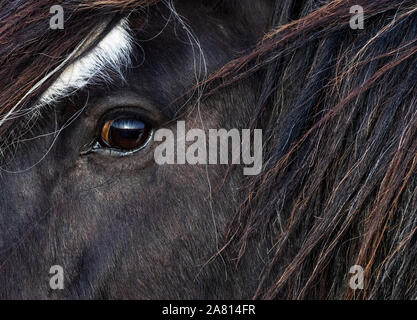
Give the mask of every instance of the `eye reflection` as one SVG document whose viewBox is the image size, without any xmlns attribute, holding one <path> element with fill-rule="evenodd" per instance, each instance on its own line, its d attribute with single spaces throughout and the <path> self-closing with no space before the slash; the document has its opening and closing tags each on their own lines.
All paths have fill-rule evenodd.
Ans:
<svg viewBox="0 0 417 320">
<path fill-rule="evenodd" d="M 143 147 L 147 142 L 150 135 L 151 129 L 146 123 L 138 119 L 132 118 L 120 118 L 115 120 L 111 120 L 104 123 L 101 130 L 101 140 L 103 145 L 115 149 L 125 151 L 131 151 Z"/>
</svg>

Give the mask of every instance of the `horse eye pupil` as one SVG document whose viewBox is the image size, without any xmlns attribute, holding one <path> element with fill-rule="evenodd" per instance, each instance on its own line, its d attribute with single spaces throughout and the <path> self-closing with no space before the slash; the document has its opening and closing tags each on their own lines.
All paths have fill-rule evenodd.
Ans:
<svg viewBox="0 0 417 320">
<path fill-rule="evenodd" d="M 122 118 L 117 120 L 107 121 L 102 128 L 101 138 L 106 145 L 112 148 L 127 151 L 134 150 L 139 148 L 143 146 L 146 142 L 150 131 L 148 126 L 142 121 L 136 119 L 130 118 Z"/>
</svg>

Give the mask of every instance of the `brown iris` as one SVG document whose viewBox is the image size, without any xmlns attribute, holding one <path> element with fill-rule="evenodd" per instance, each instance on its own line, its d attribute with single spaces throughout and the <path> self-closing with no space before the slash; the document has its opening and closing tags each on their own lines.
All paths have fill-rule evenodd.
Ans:
<svg viewBox="0 0 417 320">
<path fill-rule="evenodd" d="M 151 133 L 150 127 L 143 121 L 133 118 L 121 118 L 114 120 L 106 121 L 102 127 L 101 132 L 101 141 L 107 146 L 118 150 L 129 151 L 140 149 L 147 143 Z"/>
</svg>

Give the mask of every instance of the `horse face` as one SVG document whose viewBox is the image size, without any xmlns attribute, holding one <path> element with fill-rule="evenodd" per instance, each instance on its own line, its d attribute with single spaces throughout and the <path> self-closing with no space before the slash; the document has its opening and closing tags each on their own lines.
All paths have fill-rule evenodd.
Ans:
<svg viewBox="0 0 417 320">
<path fill-rule="evenodd" d="M 105 76 L 113 81 L 106 86 L 93 84 L 43 110 L 4 163 L 0 184 L 0 271 L 0 298 L 248 298 L 256 283 L 248 276 L 260 267 L 255 258 L 245 273 L 235 274 L 222 254 L 216 255 L 221 249 L 221 241 L 227 223 L 234 214 L 240 200 L 238 190 L 243 178 L 241 170 L 230 170 L 225 165 L 157 165 L 154 160 L 154 151 L 158 144 L 151 136 L 157 129 L 166 128 L 175 133 L 177 120 L 185 121 L 187 129 L 240 128 L 246 126 L 254 101 L 256 78 L 224 90 L 198 104 L 194 103 L 200 91 L 192 90 L 197 80 L 214 71 L 233 58 L 238 52 L 255 44 L 265 31 L 268 23 L 268 1 L 244 1 L 241 5 L 230 4 L 234 8 L 209 8 L 203 2 L 177 1 L 175 9 L 162 4 L 148 10 L 145 22 L 134 14 L 129 17 L 133 39 L 130 43 L 131 66 L 121 68 L 123 76 L 111 71 Z M 52 290 L 50 286 L 50 267 L 60 265 L 64 273 L 64 290 Z M 114 43 L 115 50 L 123 44 Z M 105 51 L 99 54 L 113 54 Z"/>
</svg>

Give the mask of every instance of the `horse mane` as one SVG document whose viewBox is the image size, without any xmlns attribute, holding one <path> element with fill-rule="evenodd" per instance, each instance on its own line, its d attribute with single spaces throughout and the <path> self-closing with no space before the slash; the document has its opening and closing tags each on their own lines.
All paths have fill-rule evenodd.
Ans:
<svg viewBox="0 0 417 320">
<path fill-rule="evenodd" d="M 256 72 L 262 72 L 264 81 L 259 96 L 259 102 L 254 112 L 254 123 L 264 129 L 265 168 L 262 175 L 248 182 L 248 187 L 244 192 L 246 199 L 230 225 L 227 239 L 240 260 L 254 238 L 260 247 L 267 246 L 269 257 L 254 298 L 280 298 L 298 299 L 307 298 L 413 298 L 417 298 L 416 265 L 417 195 L 416 191 L 417 135 L 417 4 L 412 1 L 340 1 L 306 1 L 277 1 L 274 19 L 276 28 L 266 36 L 253 51 L 233 61 L 210 77 L 210 82 L 219 79 L 217 88 L 229 85 Z M 366 26 L 364 30 L 351 30 L 349 23 L 351 17 L 349 8 L 354 5 L 361 5 L 366 15 Z M 364 268 L 364 290 L 352 290 L 349 286 L 350 268 L 356 264 Z"/>
<path fill-rule="evenodd" d="M 417 196 L 416 189 L 417 141 L 417 4 L 412 0 L 327 0 L 276 1 L 271 22 L 273 28 L 257 45 L 210 76 L 204 81 L 208 96 L 254 74 L 263 78 L 250 125 L 264 129 L 264 170 L 260 176 L 249 178 L 243 191 L 245 199 L 230 224 L 224 242 L 229 254 L 243 262 L 251 246 L 268 249 L 268 260 L 259 280 L 259 286 L 253 297 L 266 299 L 337 298 L 359 299 L 378 298 L 417 298 L 416 262 Z M 41 0 L 34 3 L 23 1 L 5 2 L 0 10 L 0 101 L 0 120 L 23 98 L 20 110 L 31 105 L 58 76 L 59 72 L 32 92 L 31 88 L 59 65 L 101 21 L 118 19 L 132 10 L 149 6 L 159 2 L 150 0 L 110 0 L 62 1 L 62 5 L 72 9 L 64 30 L 52 31 L 44 27 L 49 20 L 51 1 Z M 361 265 L 365 272 L 365 290 L 349 289 L 349 270 L 352 265 Z M 359 4 L 365 9 L 365 30 L 351 30 L 349 8 Z M 12 120 L 0 126 L 0 135 L 12 127 Z M 231 1 L 230 7 L 238 5 L 238 1 Z"/>
</svg>

